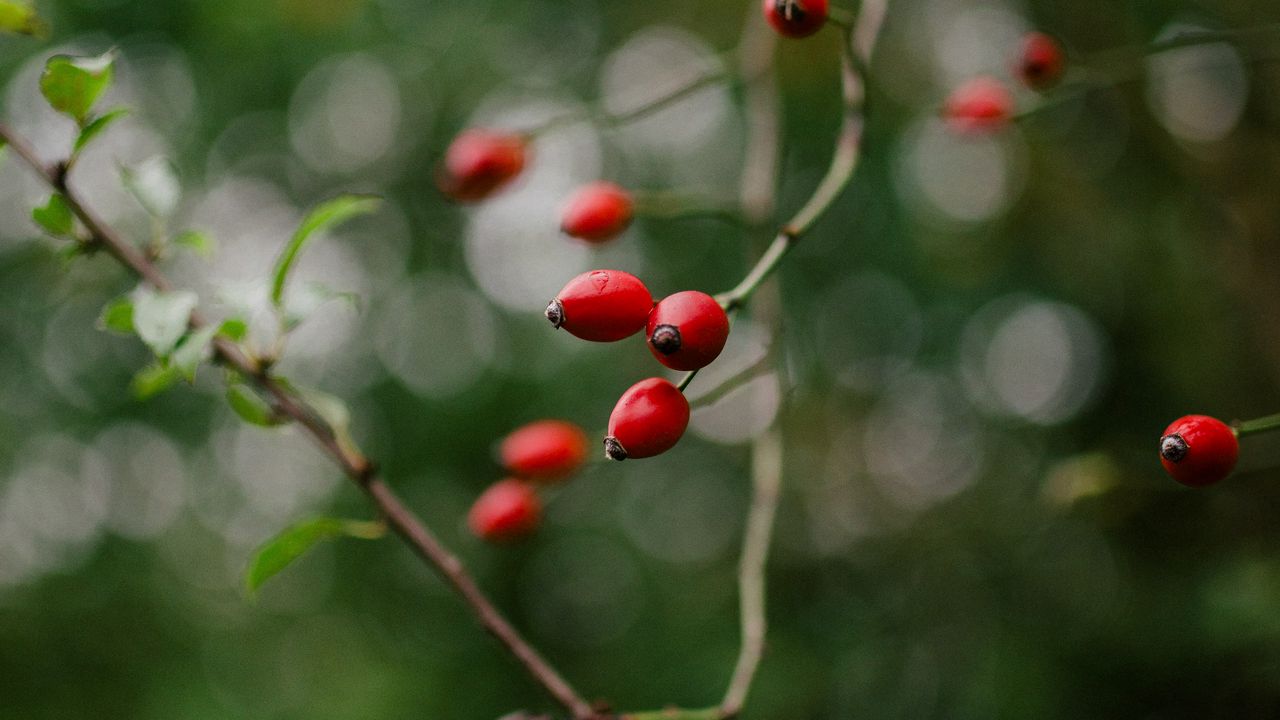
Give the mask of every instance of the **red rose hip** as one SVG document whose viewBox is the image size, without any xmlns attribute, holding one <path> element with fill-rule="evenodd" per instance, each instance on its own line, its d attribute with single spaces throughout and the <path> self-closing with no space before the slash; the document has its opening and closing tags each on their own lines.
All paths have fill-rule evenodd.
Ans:
<svg viewBox="0 0 1280 720">
<path fill-rule="evenodd" d="M 1041 32 L 1032 32 L 1025 35 L 1020 44 L 1018 60 L 1014 69 L 1017 75 L 1028 87 L 1038 90 L 1044 90 L 1052 87 L 1061 79 L 1065 65 L 1064 55 L 1060 44 L 1053 37 Z"/>
<path fill-rule="evenodd" d="M 1202 415 L 1189 415 L 1178 419 L 1168 426 L 1160 440 L 1159 452 L 1163 467 L 1172 478 L 1181 484 L 1198 487 L 1214 484 L 1226 478 L 1234 468 L 1238 457 L 1238 440 L 1235 432 L 1229 426 L 1217 419 Z"/>
<path fill-rule="evenodd" d="M 712 296 L 696 291 L 684 291 L 672 295 L 658 302 L 649 315 L 646 330 L 649 348 L 657 360 L 669 368 L 685 371 L 697 370 L 711 363 L 722 352 L 730 331 L 729 319 L 720 305 Z"/>
<path fill-rule="evenodd" d="M 622 395 L 611 414 L 604 444 L 606 456 L 614 460 L 637 459 L 656 456 L 672 448 L 680 439 L 689 424 L 690 410 L 688 401 L 677 387 L 663 378 L 649 378 L 635 384 Z"/>
<path fill-rule="evenodd" d="M 586 460 L 589 443 L 586 433 L 577 425 L 565 421 L 548 419 L 529 423 L 511 432 L 501 443 L 499 452 L 504 468 L 514 476 L 540 482 L 550 482 L 566 478 L 578 470 Z"/>
<path fill-rule="evenodd" d="M 644 327 L 653 304 L 652 296 L 641 281 L 630 273 L 614 270 L 594 270 L 576 277 L 567 284 L 547 306 L 545 315 L 555 328 L 563 328 L 574 336 L 588 341 L 609 342 L 620 340 L 637 332 Z"/>
<path fill-rule="evenodd" d="M 519 134 L 476 129 L 471 129 L 460 134 L 448 147 L 442 164 L 437 173 L 437 184 L 442 193 L 458 202 L 475 202 L 489 197 L 516 177 L 524 168 L 527 157 L 527 140 Z"/>
<path fill-rule="evenodd" d="M 468 523 L 471 530 L 476 536 L 489 541 L 503 541 L 516 539 L 532 532 L 538 526 L 541 515 L 541 504 L 533 488 L 526 483 L 516 479 L 508 478 L 493 484 L 478 497 L 469 512 Z"/>
<path fill-rule="evenodd" d="M 826 22 L 828 15 L 828 0 L 764 0 L 763 9 L 765 17 L 769 23 L 779 34 L 792 38 L 804 38 L 817 32 Z"/>
<path fill-rule="evenodd" d="M 564 233 L 591 243 L 604 242 L 622 233 L 632 222 L 634 210 L 634 203 L 631 195 L 618 185 L 608 182 L 598 182 L 583 187 L 572 196 L 566 205 L 562 215 L 561 229 Z"/>
<path fill-rule="evenodd" d="M 953 130 L 966 134 L 981 134 L 997 131 L 1008 123 L 1013 113 L 1014 102 L 1012 94 L 1004 84 L 992 77 L 981 76 L 972 79 L 954 89 L 946 101 L 943 112 L 944 117 Z"/>
</svg>

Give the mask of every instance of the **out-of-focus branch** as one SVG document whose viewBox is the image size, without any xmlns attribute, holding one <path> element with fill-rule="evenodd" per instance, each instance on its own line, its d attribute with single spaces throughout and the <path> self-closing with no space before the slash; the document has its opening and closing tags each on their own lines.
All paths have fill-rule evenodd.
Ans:
<svg viewBox="0 0 1280 720">
<path fill-rule="evenodd" d="M 397 534 L 457 592 L 484 628 L 495 636 L 536 682 L 577 720 L 596 718 L 594 710 L 522 636 L 482 592 L 460 559 L 444 547 L 423 521 L 419 519 L 381 479 L 371 461 L 339 441 L 334 430 L 313 407 L 303 401 L 259 363 L 226 338 L 217 337 L 213 345 L 216 360 L 251 379 L 272 400 L 278 412 L 296 421 L 370 499 Z M 6 125 L 0 124 L 0 138 L 11 147 L 14 154 L 35 171 L 50 188 L 64 197 L 67 205 L 89 232 L 89 246 L 102 249 L 144 281 L 162 292 L 173 287 L 157 266 L 127 242 L 92 211 L 69 185 L 65 164 L 49 165 L 40 160 L 28 142 Z M 205 325 L 205 320 L 196 312 L 189 319 L 192 330 Z"/>
</svg>

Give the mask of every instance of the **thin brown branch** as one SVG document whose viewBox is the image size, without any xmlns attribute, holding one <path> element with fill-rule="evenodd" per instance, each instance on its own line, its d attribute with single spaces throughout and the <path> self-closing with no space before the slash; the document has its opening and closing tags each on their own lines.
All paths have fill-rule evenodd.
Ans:
<svg viewBox="0 0 1280 720">
<path fill-rule="evenodd" d="M 479 588 L 462 562 L 443 546 L 422 520 L 415 516 L 377 474 L 375 467 L 369 460 L 340 443 L 333 429 L 321 417 L 318 411 L 299 398 L 233 342 L 218 337 L 214 344 L 215 359 L 251 379 L 271 398 L 278 411 L 296 421 L 355 484 L 367 494 L 395 532 L 457 592 L 483 627 L 498 639 L 534 680 L 577 720 L 587 720 L 598 717 L 593 709 L 519 633 Z M 141 279 L 158 290 L 167 291 L 173 286 L 157 267 L 89 209 L 70 186 L 64 165 L 49 165 L 41 161 L 27 141 L 6 125 L 0 124 L 0 138 L 55 191 L 63 195 L 68 206 L 90 234 L 92 244 L 103 249 Z M 194 329 L 204 325 L 204 320 L 194 312 L 189 322 Z"/>
</svg>

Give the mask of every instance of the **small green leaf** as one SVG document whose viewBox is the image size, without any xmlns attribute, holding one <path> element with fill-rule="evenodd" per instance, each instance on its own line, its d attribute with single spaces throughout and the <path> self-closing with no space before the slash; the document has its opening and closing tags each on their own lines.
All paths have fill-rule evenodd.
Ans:
<svg viewBox="0 0 1280 720">
<path fill-rule="evenodd" d="M 279 415 L 259 396 L 247 387 L 237 384 L 232 384 L 227 389 L 226 398 L 229 405 L 240 418 L 251 424 L 264 427 L 274 427 L 289 423 L 289 419 Z"/>
<path fill-rule="evenodd" d="M 146 160 L 131 168 L 121 168 L 121 177 L 126 187 L 150 215 L 163 218 L 171 215 L 177 206 L 181 191 L 177 171 L 170 160 L 162 156 L 156 156 Z"/>
<path fill-rule="evenodd" d="M 7 32 L 28 35 L 41 38 L 48 36 L 48 26 L 37 14 L 34 7 L 30 3 L 19 0 L 0 0 L 0 30 Z"/>
<path fill-rule="evenodd" d="M 84 124 L 93 105 L 111 83 L 115 51 L 109 51 L 103 55 L 95 57 L 75 57 L 64 55 L 56 55 L 50 58 L 40 79 L 40 88 L 45 98 L 55 110 L 71 116 L 80 124 Z"/>
<path fill-rule="evenodd" d="M 135 375 L 131 384 L 131 388 L 136 398 L 144 400 L 166 390 L 178 381 L 179 375 L 174 368 L 163 365 L 159 363 L 155 363 L 146 367 Z"/>
<path fill-rule="evenodd" d="M 336 225 L 358 215 L 374 212 L 380 204 L 380 199 L 372 196 L 343 195 L 322 203 L 314 208 L 304 219 L 284 249 L 275 266 L 272 283 L 271 298 L 276 308 L 281 307 L 285 285 L 289 274 L 297 258 L 307 241 L 314 233 Z"/>
<path fill-rule="evenodd" d="M 171 354 L 171 365 L 189 382 L 193 382 L 199 365 L 210 356 L 210 346 L 213 339 L 220 329 L 218 325 L 206 325 L 187 335 Z"/>
<path fill-rule="evenodd" d="M 54 193 L 44 206 L 33 209 L 32 218 L 38 225 L 51 235 L 58 237 L 70 237 L 73 233 L 73 215 L 64 197 L 60 194 Z"/>
<path fill-rule="evenodd" d="M 251 559 L 244 576 L 246 592 L 252 597 L 265 581 L 277 574 L 319 542 L 345 536 L 363 539 L 376 539 L 385 535 L 385 527 L 381 522 L 358 521 L 321 517 L 300 522 L 282 531 L 258 548 Z"/>
<path fill-rule="evenodd" d="M 117 120 L 129 114 L 129 108 L 115 108 L 89 122 L 81 131 L 74 142 L 73 154 L 79 154 L 96 136 L 100 134 L 109 126 Z"/>
<path fill-rule="evenodd" d="M 229 318 L 222 323 L 219 329 L 219 334 L 235 342 L 240 342 L 247 336 L 248 326 L 244 320 L 239 318 Z"/>
<path fill-rule="evenodd" d="M 133 320 L 134 308 L 132 300 L 127 297 L 119 297 L 105 305 L 98 320 L 98 328 L 125 335 L 131 335 L 135 333 Z"/>
<path fill-rule="evenodd" d="M 195 252 L 199 255 L 207 258 L 213 255 L 214 247 L 214 243 L 211 237 L 204 233 L 193 230 L 188 230 L 181 233 L 174 238 L 173 242 L 178 245 L 183 246 Z"/>
<path fill-rule="evenodd" d="M 142 290 L 135 299 L 133 321 L 137 333 L 158 357 L 167 357 L 187 331 L 191 313 L 199 302 L 196 294 L 190 291 L 158 292 L 151 290 Z"/>
</svg>

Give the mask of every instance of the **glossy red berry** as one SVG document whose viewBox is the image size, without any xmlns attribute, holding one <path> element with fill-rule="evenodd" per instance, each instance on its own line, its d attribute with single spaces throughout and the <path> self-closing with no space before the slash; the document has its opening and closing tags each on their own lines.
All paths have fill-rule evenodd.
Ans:
<svg viewBox="0 0 1280 720">
<path fill-rule="evenodd" d="M 1229 426 L 1217 419 L 1202 415 L 1189 415 L 1178 419 L 1168 426 L 1160 440 L 1160 456 L 1163 467 L 1170 476 L 1178 482 L 1188 486 L 1197 487 L 1214 484 L 1226 478 L 1234 468 L 1238 457 L 1238 442 L 1236 434 Z"/>
<path fill-rule="evenodd" d="M 586 460 L 589 443 L 586 433 L 577 425 L 565 421 L 548 419 L 532 422 L 514 430 L 501 443 L 499 452 L 504 468 L 513 475 L 535 481 L 549 482 L 566 478 L 578 470 Z"/>
<path fill-rule="evenodd" d="M 457 136 L 447 149 L 443 162 L 437 173 L 437 184 L 442 193 L 454 200 L 462 202 L 475 202 L 489 197 L 516 177 L 524 168 L 527 157 L 527 140 L 519 134 L 476 129 L 470 129 Z"/>
<path fill-rule="evenodd" d="M 604 242 L 622 233 L 630 224 L 633 218 L 634 204 L 632 197 L 626 190 L 611 182 L 597 182 L 579 189 L 568 201 L 562 215 L 561 229 L 565 234 L 593 243 Z"/>
<path fill-rule="evenodd" d="M 764 0 L 763 5 L 764 15 L 771 26 L 782 35 L 793 38 L 801 38 L 809 36 L 821 29 L 828 17 L 828 0 Z"/>
<path fill-rule="evenodd" d="M 671 295 L 658 302 L 649 315 L 646 330 L 649 348 L 658 361 L 670 368 L 685 371 L 701 369 L 715 360 L 724 348 L 730 329 L 728 316 L 712 296 L 696 291 L 685 291 Z"/>
<path fill-rule="evenodd" d="M 635 384 L 622 395 L 611 414 L 604 444 L 607 457 L 620 461 L 630 458 L 637 459 L 655 456 L 672 448 L 680 439 L 687 427 L 690 415 L 689 404 L 683 393 L 670 382 L 661 378 L 649 378 Z"/>
<path fill-rule="evenodd" d="M 599 342 L 612 342 L 628 337 L 643 328 L 653 305 L 652 296 L 641 281 L 630 273 L 614 270 L 594 270 L 575 277 L 564 287 L 548 305 L 545 312 L 547 318 L 556 328 L 562 328 L 581 339 Z"/>
<path fill-rule="evenodd" d="M 1020 44 L 1018 59 L 1015 69 L 1017 75 L 1028 87 L 1038 90 L 1044 90 L 1054 86 L 1061 78 L 1066 65 L 1062 46 L 1053 37 L 1041 32 L 1031 32 L 1024 36 Z"/>
<path fill-rule="evenodd" d="M 531 533 L 538 526 L 541 515 L 541 504 L 533 488 L 528 484 L 520 480 L 509 478 L 493 484 L 478 497 L 469 512 L 468 523 L 472 533 L 483 539 L 493 541 L 512 540 Z"/>
<path fill-rule="evenodd" d="M 943 114 L 950 127 L 955 131 L 967 134 L 979 134 L 993 132 L 1004 127 L 1012 117 L 1014 105 L 1013 96 L 1005 84 L 991 77 L 981 76 L 972 79 L 954 89 L 946 101 Z"/>
</svg>

